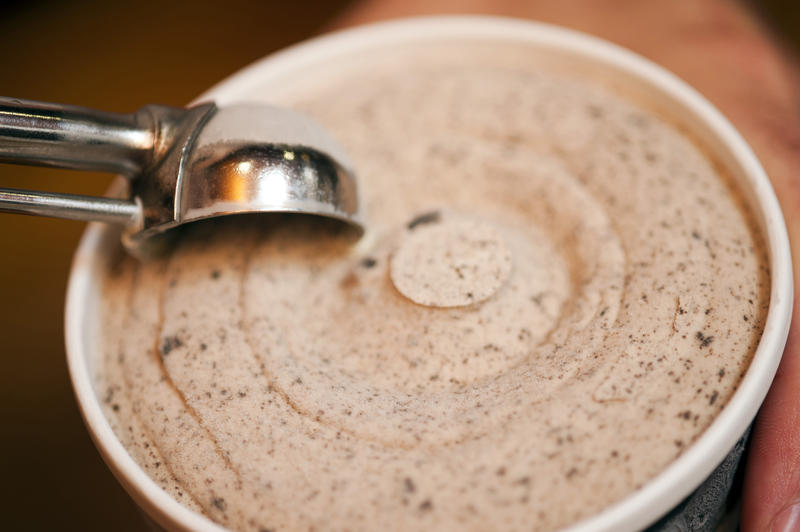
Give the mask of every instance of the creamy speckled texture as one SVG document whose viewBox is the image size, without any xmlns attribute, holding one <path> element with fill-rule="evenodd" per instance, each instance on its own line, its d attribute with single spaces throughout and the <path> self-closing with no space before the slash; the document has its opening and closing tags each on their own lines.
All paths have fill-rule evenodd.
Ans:
<svg viewBox="0 0 800 532">
<path fill-rule="evenodd" d="M 141 264 L 126 258 L 113 265 L 105 284 L 106 318 L 97 386 L 115 431 L 136 460 L 173 496 L 229 528 L 248 530 L 553 530 L 591 515 L 651 480 L 703 432 L 735 390 L 758 342 L 768 302 L 768 274 L 764 252 L 732 187 L 693 144 L 673 127 L 604 88 L 561 74 L 549 74 L 523 53 L 469 53 L 392 51 L 392 62 L 368 55 L 284 102 L 308 112 L 340 138 L 358 168 L 370 232 L 358 245 L 336 224 L 288 217 L 235 220 L 192 227 L 168 257 Z"/>
</svg>

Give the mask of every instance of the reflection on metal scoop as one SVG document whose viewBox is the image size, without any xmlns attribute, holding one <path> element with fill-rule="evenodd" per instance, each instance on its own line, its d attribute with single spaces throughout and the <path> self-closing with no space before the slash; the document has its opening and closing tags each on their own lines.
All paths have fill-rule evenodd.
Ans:
<svg viewBox="0 0 800 532">
<path fill-rule="evenodd" d="M 128 177 L 129 200 L 16 190 L 0 188 L 0 211 L 124 224 L 123 244 L 133 252 L 153 236 L 184 223 L 229 214 L 273 212 L 289 212 L 318 215 L 342 220 L 362 231 L 356 182 L 344 152 L 321 127 L 303 115 L 285 109 L 254 104 L 241 104 L 220 108 L 211 102 L 186 109 L 149 105 L 130 115 L 106 113 L 88 109 L 5 98 L 0 98 L 0 162 L 113 172 Z"/>
</svg>

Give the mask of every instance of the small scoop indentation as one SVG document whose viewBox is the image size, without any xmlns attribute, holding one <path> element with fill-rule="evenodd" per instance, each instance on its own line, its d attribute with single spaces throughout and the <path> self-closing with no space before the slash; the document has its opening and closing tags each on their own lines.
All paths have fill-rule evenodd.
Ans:
<svg viewBox="0 0 800 532">
<path fill-rule="evenodd" d="M 417 304 L 433 307 L 459 307 L 483 302 L 496 293 L 508 279 L 512 264 L 511 253 L 504 239 L 495 228 L 484 222 L 453 217 L 427 216 L 424 223 L 410 223 L 408 231 L 390 260 L 390 277 L 395 288 L 405 297 Z"/>
</svg>

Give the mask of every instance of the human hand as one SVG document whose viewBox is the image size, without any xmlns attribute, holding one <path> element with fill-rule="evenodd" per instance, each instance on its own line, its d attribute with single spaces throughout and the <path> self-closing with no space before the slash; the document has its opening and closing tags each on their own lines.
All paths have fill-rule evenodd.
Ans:
<svg viewBox="0 0 800 532">
<path fill-rule="evenodd" d="M 514 16 L 559 24 L 602 37 L 638 52 L 671 70 L 702 92 L 732 121 L 755 150 L 771 179 L 783 209 L 792 245 L 796 287 L 800 288 L 800 183 L 795 175 L 800 169 L 800 72 L 755 15 L 733 0 L 674 0 L 670 2 L 643 2 L 639 0 L 436 0 L 362 0 L 338 20 L 336 25 L 343 26 L 402 16 L 453 13 L 475 13 Z M 793 503 L 800 503 L 800 347 L 797 340 L 800 333 L 800 298 L 796 296 L 794 317 L 788 344 L 774 383 L 755 423 L 751 449 L 747 459 L 741 522 L 742 531 L 800 530 L 800 506 L 792 508 Z"/>
</svg>

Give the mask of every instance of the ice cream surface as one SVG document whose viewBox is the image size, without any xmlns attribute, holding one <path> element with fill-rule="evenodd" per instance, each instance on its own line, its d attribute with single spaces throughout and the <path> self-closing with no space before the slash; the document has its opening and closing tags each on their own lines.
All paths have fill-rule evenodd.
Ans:
<svg viewBox="0 0 800 532">
<path fill-rule="evenodd" d="M 735 390 L 758 344 L 769 301 L 769 274 L 764 246 L 735 187 L 679 128 L 605 84 L 544 68 L 522 49 L 442 47 L 378 51 L 338 65 L 324 82 L 299 82 L 276 102 L 304 111 L 329 129 L 347 149 L 357 167 L 369 231 L 359 243 L 337 223 L 291 216 L 233 219 L 190 227 L 167 256 L 143 262 L 118 257 L 103 285 L 104 323 L 96 385 L 115 432 L 137 462 L 173 497 L 232 530 L 554 530 L 592 515 L 649 482 L 702 434 Z"/>
</svg>

